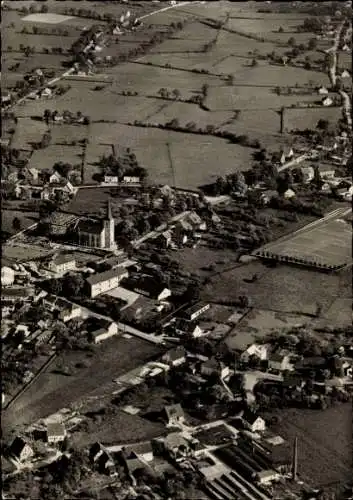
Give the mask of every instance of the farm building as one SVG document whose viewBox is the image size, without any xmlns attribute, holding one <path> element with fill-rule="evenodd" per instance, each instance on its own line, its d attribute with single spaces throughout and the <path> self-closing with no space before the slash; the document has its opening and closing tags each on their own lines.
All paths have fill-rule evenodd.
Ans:
<svg viewBox="0 0 353 500">
<path fill-rule="evenodd" d="M 62 274 L 67 272 L 71 270 L 75 270 L 76 268 L 76 261 L 74 257 L 73 257 L 69 254 L 60 254 L 62 255 L 57 255 L 49 262 L 48 267 L 53 272 L 58 274 Z"/>
<path fill-rule="evenodd" d="M 56 443 L 61 442 L 65 439 L 66 435 L 66 431 L 65 427 L 63 423 L 48 423 L 46 432 L 47 440 L 48 443 Z"/>
<path fill-rule="evenodd" d="M 89 294 L 91 298 L 93 298 L 100 294 L 104 293 L 116 287 L 120 284 L 121 280 L 128 277 L 128 272 L 126 268 L 122 267 L 118 267 L 104 272 L 95 274 L 89 277 L 86 281 L 88 285 L 89 289 Z"/>
<path fill-rule="evenodd" d="M 252 355 L 260 360 L 264 360 L 268 359 L 270 349 L 268 345 L 264 344 L 252 344 L 244 351 L 243 351 L 240 358 L 242 362 L 248 362 L 249 359 Z"/>
<path fill-rule="evenodd" d="M 114 322 L 105 321 L 101 323 L 102 326 L 96 330 L 90 333 L 92 337 L 95 344 L 97 344 L 113 336 L 118 334 L 118 325 Z"/>
<path fill-rule="evenodd" d="M 211 358 L 203 363 L 201 366 L 201 374 L 204 375 L 209 376 L 216 375 L 223 379 L 224 378 L 229 374 L 229 367 L 224 365 L 223 363 L 219 361 L 214 358 Z"/>
<path fill-rule="evenodd" d="M 172 366 L 177 366 L 184 363 L 186 360 L 186 353 L 185 349 L 181 346 L 179 346 L 173 349 L 172 349 L 163 355 L 162 360 L 164 362 Z"/>
<path fill-rule="evenodd" d="M 184 412 L 180 404 L 176 404 L 170 405 L 164 407 L 164 412 L 168 425 L 176 425 L 183 422 L 185 418 Z"/>
<path fill-rule="evenodd" d="M 19 461 L 22 462 L 29 459 L 30 458 L 34 455 L 34 451 L 33 450 L 30 446 L 24 439 L 20 437 L 16 437 L 12 443 L 9 451 L 11 456 L 12 456 Z"/>
<path fill-rule="evenodd" d="M 112 250 L 112 249 L 116 248 L 115 237 L 115 220 L 112 215 L 111 205 L 109 200 L 108 204 L 107 217 L 103 220 L 90 220 L 88 219 L 82 220 L 77 224 L 76 229 L 78 237 L 78 241 L 79 245 L 97 248 L 108 249 Z"/>
<path fill-rule="evenodd" d="M 197 303 L 199 304 L 195 304 L 187 309 L 183 312 L 183 317 L 184 317 L 190 321 L 194 320 L 201 315 L 210 308 L 210 304 L 204 303 Z"/>
</svg>

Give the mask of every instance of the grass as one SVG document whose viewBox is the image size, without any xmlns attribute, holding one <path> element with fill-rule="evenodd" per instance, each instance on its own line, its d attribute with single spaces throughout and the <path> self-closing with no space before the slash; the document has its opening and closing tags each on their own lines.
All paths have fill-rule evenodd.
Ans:
<svg viewBox="0 0 353 500">
<path fill-rule="evenodd" d="M 184 247 L 170 253 L 170 257 L 178 262 L 184 271 L 198 274 L 203 277 L 218 272 L 235 264 L 237 260 L 237 256 L 233 251 L 225 249 L 213 249 L 202 246 L 195 248 Z"/>
<path fill-rule="evenodd" d="M 33 384 L 3 416 L 3 429 L 35 421 L 73 403 L 95 391 L 103 395 L 106 385 L 112 393 L 114 389 L 113 379 L 122 374 L 148 361 L 152 358 L 160 354 L 160 348 L 136 338 L 126 339 L 122 337 L 115 337 L 95 348 L 91 357 L 88 352 L 70 352 L 59 356 L 57 363 L 51 366 L 49 371 L 43 372 Z M 73 367 L 78 363 L 83 361 L 87 364 L 87 368 L 75 369 L 72 376 L 61 375 L 53 372 L 60 363 Z M 133 351 L 134 355 L 130 356 Z"/>
<path fill-rule="evenodd" d="M 77 165 L 81 165 L 81 160 L 82 148 L 79 146 L 62 146 L 55 144 L 53 144 L 44 149 L 40 150 L 35 150 L 32 155 L 28 165 L 30 169 L 34 167 L 39 171 L 47 169 L 51 170 L 54 164 L 60 161 L 65 163 L 69 163 L 74 166 Z"/>
<path fill-rule="evenodd" d="M 330 220 L 317 224 L 308 229 L 304 229 L 283 241 L 279 241 L 265 246 L 266 251 L 271 252 L 276 255 L 283 256 L 287 255 L 307 259 L 309 262 L 314 260 L 329 265 L 342 265 L 350 262 L 352 258 L 351 239 L 351 230 L 348 224 L 342 221 L 329 219 Z"/>
<path fill-rule="evenodd" d="M 268 268 L 258 261 L 242 266 L 211 279 L 211 283 L 206 286 L 201 295 L 204 300 L 212 300 L 214 296 L 222 300 L 235 300 L 241 295 L 249 296 L 255 308 L 290 313 L 315 314 L 319 302 L 324 311 L 334 300 L 342 294 L 340 275 L 329 275 L 308 270 L 279 265 L 275 268 Z M 250 280 L 254 274 L 258 274 L 258 280 L 254 283 L 249 283 L 243 280 Z"/>
<path fill-rule="evenodd" d="M 20 230 L 25 229 L 38 222 L 39 218 L 38 213 L 34 212 L 25 212 L 9 210 L 2 209 L 1 214 L 1 230 L 5 233 L 11 234 L 15 234 L 19 231 L 15 231 L 13 227 L 13 222 L 14 218 L 18 218 L 20 221 L 21 227 L 20 225 Z"/>
<path fill-rule="evenodd" d="M 19 118 L 11 143 L 11 147 L 15 149 L 19 149 L 31 151 L 34 143 L 40 142 L 44 134 L 47 130 L 47 126 L 44 122 L 36 121 L 32 120 L 28 118 Z"/>
<path fill-rule="evenodd" d="M 302 130 L 307 128 L 311 129 L 315 129 L 319 120 L 321 119 L 328 120 L 334 125 L 342 115 L 341 108 L 337 107 L 319 107 L 321 108 L 297 109 L 287 109 L 285 113 L 284 124 L 284 128 L 288 131 L 296 129 Z"/>
<path fill-rule="evenodd" d="M 294 409 L 282 410 L 279 415 L 280 423 L 276 429 L 282 437 L 292 442 L 298 436 L 298 472 L 301 477 L 314 486 L 327 485 L 332 482 L 343 483 L 351 479 L 352 422 L 352 408 L 351 403 L 339 405 L 323 411 L 317 411 L 302 409 Z"/>
<path fill-rule="evenodd" d="M 44 248 L 40 245 L 36 245 L 24 246 L 21 244 L 14 244 L 10 245 L 4 245 L 2 248 L 2 257 L 8 259 L 13 262 L 17 263 L 21 262 L 25 262 L 36 259 L 43 258 L 53 252 L 48 248 Z"/>
</svg>

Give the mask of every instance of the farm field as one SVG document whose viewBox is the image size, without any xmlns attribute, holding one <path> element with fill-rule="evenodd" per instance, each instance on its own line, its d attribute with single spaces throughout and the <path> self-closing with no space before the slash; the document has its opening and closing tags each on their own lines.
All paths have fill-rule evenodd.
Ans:
<svg viewBox="0 0 353 500">
<path fill-rule="evenodd" d="M 324 311 L 338 297 L 342 296 L 342 278 L 340 274 L 330 275 L 309 270 L 279 265 L 275 268 L 268 268 L 258 261 L 250 264 L 241 266 L 212 278 L 210 284 L 206 285 L 201 294 L 201 298 L 206 301 L 211 300 L 216 296 L 221 300 L 235 300 L 241 295 L 247 295 L 252 301 L 252 305 L 256 308 L 284 313 L 296 313 L 314 315 L 319 303 Z M 258 274 L 258 279 L 255 284 L 244 281 L 252 278 L 254 274 Z"/>
<path fill-rule="evenodd" d="M 8 245 L 3 245 L 2 250 L 2 258 L 6 259 L 14 263 L 24 262 L 37 259 L 43 258 L 47 256 L 52 253 L 52 249 L 48 248 L 45 248 L 39 244 L 37 245 L 32 244 L 28 245 L 19 244 L 14 244 Z M 19 215 L 23 218 L 25 213 L 19 211 Z M 37 221 L 28 220 L 33 224 Z"/>
<path fill-rule="evenodd" d="M 328 310 L 324 312 L 323 316 L 326 323 L 338 325 L 347 326 L 347 327 L 352 325 L 352 299 L 348 298 L 337 298 L 332 304 Z"/>
<path fill-rule="evenodd" d="M 15 132 L 12 137 L 11 143 L 11 147 L 15 149 L 22 150 L 31 151 L 34 143 L 39 143 L 48 128 L 45 122 L 31 120 L 30 118 L 23 118 L 19 117 L 17 124 L 15 128 Z"/>
<path fill-rule="evenodd" d="M 57 145 L 53 144 L 44 149 L 40 150 L 35 150 L 32 155 L 28 165 L 29 169 L 34 167 L 41 171 L 45 170 L 47 169 L 51 171 L 52 167 L 56 162 L 61 161 L 65 163 L 69 163 L 74 166 L 81 164 L 81 160 L 82 148 L 79 146 L 64 146 L 56 144 Z"/>
<path fill-rule="evenodd" d="M 336 123 L 339 118 L 341 118 L 342 112 L 342 108 L 338 107 L 322 107 L 320 108 L 296 109 L 286 109 L 284 117 L 284 128 L 288 131 L 296 129 L 302 130 L 307 128 L 311 129 L 315 129 L 318 122 L 321 119 L 329 120 L 332 124 Z"/>
<path fill-rule="evenodd" d="M 49 371 L 44 371 L 33 384 L 2 416 L 3 429 L 28 422 L 37 420 L 55 412 L 99 389 L 103 394 L 105 385 L 111 383 L 114 378 L 150 360 L 156 356 L 160 355 L 160 348 L 139 339 L 134 338 L 126 339 L 122 337 L 115 337 L 95 348 L 93 353 L 81 352 L 70 352 L 58 357 L 58 361 L 49 367 Z M 72 368 L 74 372 L 72 376 L 61 375 L 52 371 L 61 363 Z M 87 368 L 74 368 L 80 361 L 88 364 Z M 131 352 L 135 352 L 132 359 Z M 104 365 L 104 370 L 100 369 Z"/>
<path fill-rule="evenodd" d="M 316 487 L 328 485 L 332 482 L 340 484 L 351 480 L 352 423 L 352 403 L 345 403 L 328 409 L 324 411 L 303 410 L 295 409 L 282 410 L 279 414 L 280 422 L 274 429 L 284 438 L 291 442 L 298 436 L 298 472 L 301 477 Z"/>
<path fill-rule="evenodd" d="M 284 256 L 297 257 L 324 264 L 333 265 L 343 265 L 351 262 L 352 256 L 352 250 L 351 246 L 352 236 L 351 226 L 337 215 L 337 218 L 330 218 L 329 220 L 319 221 L 297 232 L 292 236 L 265 246 L 260 249 L 266 251 L 278 256 Z"/>
<path fill-rule="evenodd" d="M 27 212 L 17 211 L 2 209 L 1 214 L 1 232 L 9 234 L 14 234 L 19 231 L 13 230 L 13 222 L 14 218 L 18 218 L 20 220 L 21 228 L 23 229 L 27 228 L 36 223 L 39 219 L 38 213 L 34 212 Z"/>
</svg>

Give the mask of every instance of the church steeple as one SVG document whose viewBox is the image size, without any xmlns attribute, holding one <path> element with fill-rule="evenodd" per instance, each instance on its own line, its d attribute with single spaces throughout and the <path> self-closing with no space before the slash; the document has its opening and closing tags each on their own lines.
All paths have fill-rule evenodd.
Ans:
<svg viewBox="0 0 353 500">
<path fill-rule="evenodd" d="M 111 220 L 113 219 L 111 203 L 110 197 L 107 204 L 107 220 Z"/>
</svg>

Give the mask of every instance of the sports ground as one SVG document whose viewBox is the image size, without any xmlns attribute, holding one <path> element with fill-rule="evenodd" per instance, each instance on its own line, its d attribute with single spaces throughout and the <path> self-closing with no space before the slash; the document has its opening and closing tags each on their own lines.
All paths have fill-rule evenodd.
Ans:
<svg viewBox="0 0 353 500">
<path fill-rule="evenodd" d="M 351 209 L 346 206 L 333 211 L 323 218 L 308 225 L 289 236 L 282 238 L 259 249 L 254 254 L 261 257 L 282 260 L 293 260 L 303 265 L 324 266 L 342 267 L 350 263 L 352 259 L 352 232 L 351 223 L 346 221 L 348 213 L 351 213 Z"/>
</svg>

